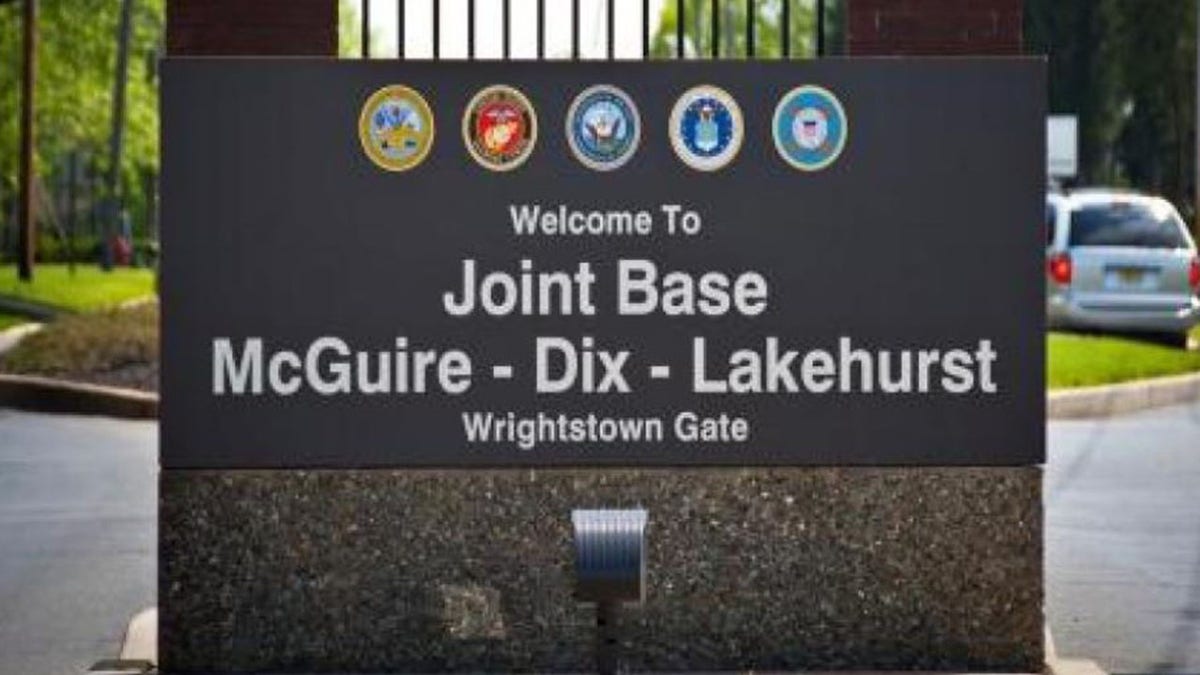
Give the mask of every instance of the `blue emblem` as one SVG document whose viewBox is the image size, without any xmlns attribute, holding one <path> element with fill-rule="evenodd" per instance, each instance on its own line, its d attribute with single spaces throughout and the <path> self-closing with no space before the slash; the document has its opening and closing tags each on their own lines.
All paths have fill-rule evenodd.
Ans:
<svg viewBox="0 0 1200 675">
<path fill-rule="evenodd" d="M 774 141 L 780 156 L 793 167 L 803 171 L 815 171 L 825 168 L 835 161 L 844 148 L 848 134 L 848 121 L 841 103 L 833 93 L 821 87 L 806 85 L 794 89 L 783 96 L 776 108 L 772 125 Z"/>
<path fill-rule="evenodd" d="M 692 168 L 703 171 L 716 171 L 732 161 L 740 149 L 744 135 L 743 118 L 738 104 L 727 92 L 714 86 L 702 85 L 688 90 L 677 101 L 672 111 L 670 122 L 670 137 L 673 148 L 682 161 Z"/>
<path fill-rule="evenodd" d="M 640 140 L 641 124 L 638 112 L 631 98 L 620 89 L 609 85 L 597 85 L 587 89 L 578 95 L 568 110 L 566 124 L 566 133 L 571 150 L 578 160 L 587 167 L 601 171 L 613 170 L 627 162 L 634 155 Z"/>
</svg>

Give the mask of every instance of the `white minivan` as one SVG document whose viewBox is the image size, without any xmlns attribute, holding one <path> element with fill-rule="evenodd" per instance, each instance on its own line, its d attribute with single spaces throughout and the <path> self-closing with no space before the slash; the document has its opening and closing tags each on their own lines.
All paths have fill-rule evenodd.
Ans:
<svg viewBox="0 0 1200 675">
<path fill-rule="evenodd" d="M 1186 347 L 1188 331 L 1200 320 L 1200 265 L 1195 244 L 1176 209 L 1166 199 L 1110 190 L 1085 190 L 1064 195 L 1048 194 L 1046 211 L 1047 245 L 1046 253 L 1048 322 L 1050 327 L 1105 331 L 1150 333 Z"/>
</svg>

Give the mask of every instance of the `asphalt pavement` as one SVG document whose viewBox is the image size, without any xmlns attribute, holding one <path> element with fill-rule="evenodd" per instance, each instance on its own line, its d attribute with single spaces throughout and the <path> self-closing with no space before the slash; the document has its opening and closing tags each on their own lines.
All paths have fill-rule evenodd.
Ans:
<svg viewBox="0 0 1200 675">
<path fill-rule="evenodd" d="M 28 414 L 0 409 L 0 675 L 80 675 L 98 659 L 115 657 L 128 620 L 137 611 L 155 603 L 157 427 L 153 422 L 131 422 L 98 418 Z"/>
<path fill-rule="evenodd" d="M 1063 421 L 1050 423 L 1046 495 L 1047 614 L 1060 655 L 1094 659 L 1111 672 L 1200 672 L 1200 403 L 1097 421 Z M 138 610 L 155 604 L 156 424 L 102 418 L 31 414 L 0 410 L 0 674 L 78 675 L 98 659 L 116 655 L 127 620 Z"/>
<path fill-rule="evenodd" d="M 1200 403 L 1196 404 L 1147 411 L 1105 420 L 1055 421 L 1049 427 L 1049 462 L 1045 479 L 1047 614 L 1059 655 L 1090 658 L 1113 673 L 1200 673 Z"/>
</svg>

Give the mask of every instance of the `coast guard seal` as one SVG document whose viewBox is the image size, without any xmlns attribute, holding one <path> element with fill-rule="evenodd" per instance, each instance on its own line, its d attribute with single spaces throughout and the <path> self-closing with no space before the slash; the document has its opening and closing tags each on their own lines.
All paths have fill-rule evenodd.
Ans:
<svg viewBox="0 0 1200 675">
<path fill-rule="evenodd" d="M 479 91 L 468 104 L 463 116 L 462 131 L 465 144 L 469 153 L 481 166 L 494 171 L 508 171 L 516 168 L 525 162 L 533 151 L 537 137 L 537 116 L 531 103 L 518 89 L 505 85 L 491 85 Z"/>
<path fill-rule="evenodd" d="M 825 168 L 835 161 L 844 148 L 848 133 L 848 121 L 841 103 L 835 95 L 824 88 L 812 85 L 805 85 L 792 90 L 782 97 L 776 108 L 772 125 L 773 136 L 776 148 L 782 158 L 793 167 L 803 171 L 815 171 Z"/>
<path fill-rule="evenodd" d="M 688 90 L 678 98 L 672 110 L 669 123 L 669 134 L 673 150 L 683 162 L 694 169 L 702 171 L 717 171 L 734 159 L 740 149 L 744 135 L 743 117 L 739 106 L 732 96 L 720 88 L 709 85 L 701 85 Z"/>
<path fill-rule="evenodd" d="M 386 170 L 398 172 L 413 168 L 424 160 L 432 146 L 434 135 L 434 122 L 431 110 L 424 98 L 416 91 L 403 85 L 393 85 L 382 88 L 371 95 L 363 105 L 358 124 L 360 140 L 365 153 L 376 165 Z"/>
<path fill-rule="evenodd" d="M 614 86 L 601 84 L 586 89 L 577 96 L 569 107 L 566 119 L 566 134 L 571 151 L 582 164 L 597 171 L 608 171 L 616 169 L 625 164 L 635 153 L 640 142 L 641 124 L 639 114 L 631 98 L 622 90 Z"/>
</svg>

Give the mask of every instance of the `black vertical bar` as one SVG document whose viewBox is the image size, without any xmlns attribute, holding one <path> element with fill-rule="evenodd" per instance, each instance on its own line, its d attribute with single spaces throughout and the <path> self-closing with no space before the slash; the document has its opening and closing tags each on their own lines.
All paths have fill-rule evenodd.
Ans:
<svg viewBox="0 0 1200 675">
<path fill-rule="evenodd" d="M 711 10 L 710 27 L 711 31 L 710 40 L 710 56 L 714 59 L 718 58 L 720 53 L 719 47 L 720 37 L 720 4 L 719 0 L 711 0 Z"/>
<path fill-rule="evenodd" d="M 816 57 L 822 57 L 825 53 L 825 4 L 824 0 L 816 0 L 816 28 L 817 32 L 816 49 Z"/>
<path fill-rule="evenodd" d="M 783 0 L 781 18 L 781 35 L 780 39 L 782 51 L 781 56 L 785 59 L 789 59 L 791 54 L 790 33 L 790 10 L 791 0 Z"/>
<path fill-rule="evenodd" d="M 676 58 L 679 59 L 683 58 L 684 52 L 684 37 L 685 39 L 684 24 L 685 20 L 684 13 L 684 0 L 676 0 Z"/>
<path fill-rule="evenodd" d="M 362 7 L 361 44 L 361 56 L 365 59 L 370 58 L 370 0 L 362 0 Z"/>
<path fill-rule="evenodd" d="M 650 42 L 649 19 L 649 0 L 642 0 L 642 56 L 643 60 L 648 60 L 650 55 Z"/>
<path fill-rule="evenodd" d="M 432 35 L 433 58 L 436 60 L 440 59 L 440 0 L 433 0 Z"/>
<path fill-rule="evenodd" d="M 746 54 L 748 58 L 755 58 L 755 25 L 756 21 L 755 0 L 746 0 Z"/>
<path fill-rule="evenodd" d="M 467 24 L 468 60 L 475 60 L 475 0 L 468 0 Z"/>
<path fill-rule="evenodd" d="M 607 0 L 606 4 L 607 52 L 607 57 L 609 61 L 614 60 L 615 56 L 615 0 Z"/>
<path fill-rule="evenodd" d="M 572 60 L 578 60 L 580 56 L 580 0 L 572 0 L 571 32 L 572 38 L 571 56 Z"/>
<path fill-rule="evenodd" d="M 502 58 L 506 61 L 510 59 L 510 35 L 511 13 L 511 0 L 503 0 L 502 35 Z"/>
<path fill-rule="evenodd" d="M 545 0 L 537 0 L 537 13 L 536 17 L 537 31 L 537 60 L 544 60 L 545 54 Z"/>
<path fill-rule="evenodd" d="M 406 4 L 406 0 L 398 0 L 397 5 L 397 29 L 398 51 L 397 55 L 399 59 L 405 59 Z"/>
</svg>

